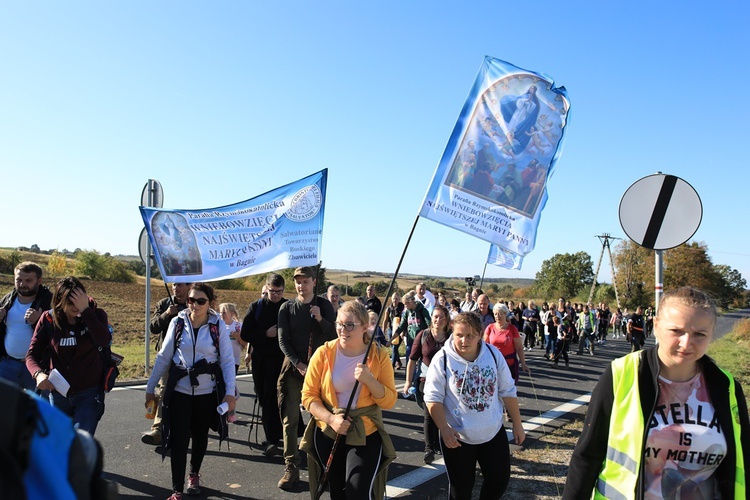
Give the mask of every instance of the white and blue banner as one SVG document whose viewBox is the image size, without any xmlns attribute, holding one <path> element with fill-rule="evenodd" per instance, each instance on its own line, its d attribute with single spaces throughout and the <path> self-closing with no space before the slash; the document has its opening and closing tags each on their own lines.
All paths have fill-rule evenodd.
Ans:
<svg viewBox="0 0 750 500">
<path fill-rule="evenodd" d="M 166 282 L 193 282 L 235 278 L 293 267 L 318 265 L 322 239 L 327 175 L 327 168 L 312 175 L 243 202 L 216 208 L 185 210 L 171 210 L 139 207 L 162 276 Z"/>
<path fill-rule="evenodd" d="M 508 269 L 515 270 L 520 270 L 522 266 L 523 257 L 507 250 L 496 245 L 492 244 L 489 251 L 487 262 L 489 264 Z"/>
<path fill-rule="evenodd" d="M 564 87 L 555 87 L 552 78 L 522 69 L 500 60 L 486 56 L 459 116 L 426 195 L 419 215 L 490 242 L 520 256 L 526 255 L 534 248 L 539 217 L 547 199 L 546 186 L 561 152 L 570 106 Z"/>
</svg>

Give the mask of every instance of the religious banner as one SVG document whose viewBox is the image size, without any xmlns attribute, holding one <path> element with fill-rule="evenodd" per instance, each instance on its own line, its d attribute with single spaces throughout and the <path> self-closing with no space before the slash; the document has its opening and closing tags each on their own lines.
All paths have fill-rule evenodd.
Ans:
<svg viewBox="0 0 750 500">
<path fill-rule="evenodd" d="M 235 278 L 293 267 L 318 265 L 321 246 L 327 178 L 327 168 L 308 177 L 275 189 L 252 199 L 223 207 L 187 210 L 168 210 L 141 206 L 140 211 L 161 273 L 166 282 L 193 282 Z"/>
<path fill-rule="evenodd" d="M 522 266 L 523 257 L 507 250 L 496 245 L 492 244 L 488 255 L 487 262 L 489 264 L 508 269 L 515 270 L 520 270 Z"/>
<path fill-rule="evenodd" d="M 539 218 L 547 199 L 546 186 L 561 153 L 564 134 L 570 107 L 564 87 L 555 87 L 553 79 L 486 56 L 456 123 L 427 192 L 419 215 L 490 242 L 523 257 L 534 249 Z"/>
</svg>

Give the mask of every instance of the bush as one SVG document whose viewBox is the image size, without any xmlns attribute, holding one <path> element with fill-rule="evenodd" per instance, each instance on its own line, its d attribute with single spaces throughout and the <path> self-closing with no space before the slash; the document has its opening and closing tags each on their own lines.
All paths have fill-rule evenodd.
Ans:
<svg viewBox="0 0 750 500">
<path fill-rule="evenodd" d="M 126 283 L 131 283 L 135 281 L 134 276 L 125 264 L 115 259 L 110 255 L 102 255 L 95 251 L 84 251 L 82 250 L 76 253 L 76 258 L 75 273 L 80 276 L 86 276 L 93 280 L 121 282 Z"/>
<path fill-rule="evenodd" d="M 67 274 L 68 264 L 67 259 L 65 255 L 55 250 L 53 251 L 48 260 L 47 269 L 48 273 L 53 276 L 63 276 Z"/>
</svg>

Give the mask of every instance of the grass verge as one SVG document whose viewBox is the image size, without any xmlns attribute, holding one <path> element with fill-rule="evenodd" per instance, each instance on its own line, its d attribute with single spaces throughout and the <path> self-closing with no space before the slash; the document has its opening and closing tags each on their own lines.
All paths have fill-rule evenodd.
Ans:
<svg viewBox="0 0 750 500">
<path fill-rule="evenodd" d="M 708 350 L 708 354 L 715 360 L 720 367 L 730 372 L 742 385 L 746 393 L 750 385 L 750 319 L 746 318 L 738 321 L 735 325 L 734 329 L 728 334 L 712 343 Z"/>
</svg>

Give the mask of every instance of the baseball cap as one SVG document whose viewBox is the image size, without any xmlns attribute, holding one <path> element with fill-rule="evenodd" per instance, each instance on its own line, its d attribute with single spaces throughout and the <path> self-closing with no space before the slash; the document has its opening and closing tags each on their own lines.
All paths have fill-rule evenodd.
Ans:
<svg viewBox="0 0 750 500">
<path fill-rule="evenodd" d="M 301 276 L 309 277 L 310 278 L 315 279 L 316 275 L 314 269 L 308 266 L 303 266 L 305 267 L 299 267 L 295 269 L 294 273 L 294 277 Z"/>
</svg>

